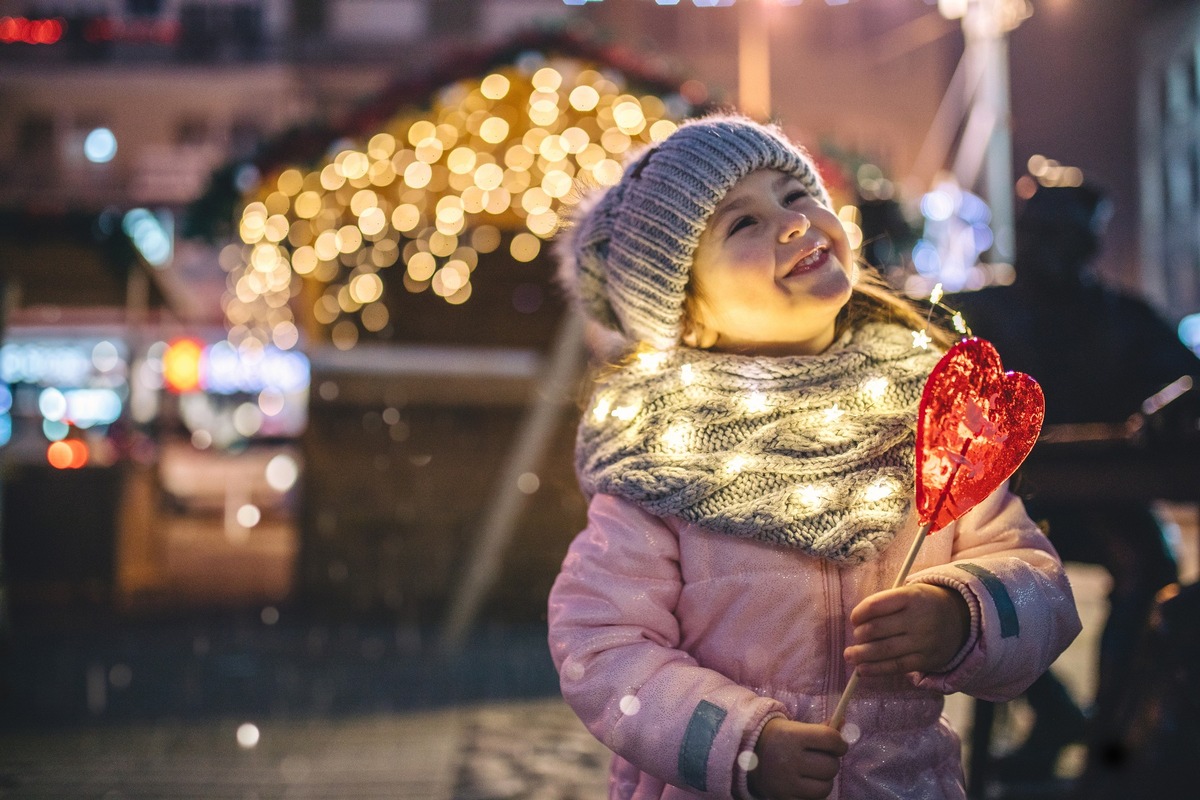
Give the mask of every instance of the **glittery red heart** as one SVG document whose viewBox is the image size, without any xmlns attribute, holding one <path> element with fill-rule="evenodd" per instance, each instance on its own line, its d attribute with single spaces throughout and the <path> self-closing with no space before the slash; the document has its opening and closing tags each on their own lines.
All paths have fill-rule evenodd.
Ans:
<svg viewBox="0 0 1200 800">
<path fill-rule="evenodd" d="M 1044 398 L 1040 386 L 1027 374 L 1003 371 L 999 354 L 989 342 L 978 338 L 967 338 L 954 345 L 932 370 L 921 396 L 917 429 L 916 472 L 916 505 L 922 524 L 930 523 L 930 532 L 937 531 L 966 512 L 1000 486 L 1020 466 L 1038 438 L 1044 415 Z"/>
</svg>

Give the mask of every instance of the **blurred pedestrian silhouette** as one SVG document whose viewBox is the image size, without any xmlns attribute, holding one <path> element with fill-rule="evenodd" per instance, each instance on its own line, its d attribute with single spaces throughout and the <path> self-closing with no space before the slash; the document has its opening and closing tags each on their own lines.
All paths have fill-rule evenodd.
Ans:
<svg viewBox="0 0 1200 800">
<path fill-rule="evenodd" d="M 1139 412 L 1144 400 L 1183 375 L 1200 374 L 1200 362 L 1145 302 L 1103 285 L 1090 270 L 1112 210 L 1109 201 L 1097 187 L 1088 184 L 1072 187 L 1041 187 L 1028 199 L 1017 218 L 1016 282 L 952 298 L 948 303 L 962 311 L 973 333 L 992 341 L 1001 353 L 1005 367 L 1030 374 L 1040 383 L 1046 395 L 1046 423 L 1123 423 Z M 1117 766 L 1119 749 L 1116 713 L 1126 689 L 1136 643 L 1144 631 L 1157 592 L 1177 578 L 1177 567 L 1157 519 L 1147 504 L 1115 501 L 1072 505 L 1055 504 L 1034 496 L 1027 500 L 1031 517 L 1044 523 L 1063 560 L 1102 564 L 1112 576 L 1109 613 L 1101 639 L 1098 687 L 1089 719 L 1051 671 L 1037 681 L 1025 695 L 1037 718 L 1026 743 L 994 765 L 997 776 L 1008 781 L 1049 779 L 1063 747 L 1087 737 L 1089 778 Z"/>
</svg>

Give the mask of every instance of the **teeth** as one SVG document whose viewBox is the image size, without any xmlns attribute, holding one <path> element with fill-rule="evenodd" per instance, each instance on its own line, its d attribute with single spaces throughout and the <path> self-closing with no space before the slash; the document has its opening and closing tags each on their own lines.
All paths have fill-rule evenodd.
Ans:
<svg viewBox="0 0 1200 800">
<path fill-rule="evenodd" d="M 805 267 L 814 263 L 819 259 L 824 251 L 824 247 L 818 247 L 808 255 L 799 261 L 796 266 L 799 267 Z"/>
</svg>

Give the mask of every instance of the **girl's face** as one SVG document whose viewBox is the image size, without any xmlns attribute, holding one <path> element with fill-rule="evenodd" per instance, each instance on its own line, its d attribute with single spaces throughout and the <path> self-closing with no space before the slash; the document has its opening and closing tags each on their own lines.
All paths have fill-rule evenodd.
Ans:
<svg viewBox="0 0 1200 800">
<path fill-rule="evenodd" d="M 853 262 L 847 237 L 838 216 L 807 194 L 799 180 L 778 170 L 764 169 L 751 173 L 736 184 L 721 201 L 700 239 L 692 270 L 696 300 L 691 320 L 694 329 L 686 341 L 722 351 L 759 355 L 815 354 L 824 351 L 833 341 L 837 314 L 851 297 Z"/>
</svg>

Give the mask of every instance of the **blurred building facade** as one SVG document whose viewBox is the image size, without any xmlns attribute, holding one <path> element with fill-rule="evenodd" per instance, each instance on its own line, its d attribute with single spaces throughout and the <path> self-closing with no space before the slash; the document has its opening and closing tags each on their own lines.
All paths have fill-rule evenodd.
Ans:
<svg viewBox="0 0 1200 800">
<path fill-rule="evenodd" d="M 248 189 L 258 180 L 265 147 L 318 121 L 325 132 L 354 117 L 400 78 L 421 76 L 450 53 L 480 51 L 532 27 L 565 27 L 637 54 L 642 63 L 687 84 L 692 97 L 719 107 L 737 103 L 739 39 L 748 5 L 657 4 L 649 0 L 210 0 L 0 0 L 0 266 L 7 312 L 0 342 L 64 348 L 89 361 L 87 390 L 113 384 L 123 393 L 124 417 L 91 428 L 92 462 L 76 475 L 48 465 L 38 377 L 11 391 L 11 441 L 1 449 L 8 492 L 39 481 L 47 492 L 5 507 L 0 532 L 12 586 L 31 575 L 29 591 L 46 601 L 87 582 L 138 602 L 283 602 L 298 592 L 347 611 L 398 614 L 420 624 L 436 620 L 454 599 L 496 488 L 491 484 L 518 435 L 549 357 L 563 308 L 545 258 L 460 308 L 408 302 L 385 333 L 346 354 L 311 331 L 297 348 L 308 356 L 302 420 L 289 430 L 238 433 L 236 413 L 260 387 L 245 387 L 196 403 L 164 389 L 166 344 L 178 338 L 212 346 L 224 337 L 222 249 L 232 240 L 235 219 L 220 220 L 218 236 L 182 235 L 216 172 L 229 167 Z M 1014 161 L 1041 153 L 1097 172 L 1123 210 L 1101 269 L 1109 278 L 1150 296 L 1175 320 L 1200 309 L 1200 260 L 1195 223 L 1200 205 L 1200 27 L 1194 3 L 1123 0 L 1096 7 L 1074 0 L 1047 0 L 1011 35 Z M 859 0 L 849 3 L 764 4 L 770 105 L 789 133 L 814 150 L 842 154 L 828 177 L 850 196 L 861 164 L 875 165 L 902 192 L 919 199 L 948 159 L 930 128 L 943 106 L 963 47 L 961 27 L 938 13 L 936 0 Z M 525 498 L 516 541 L 504 554 L 505 581 L 488 589 L 494 617 L 536 618 L 555 568 L 583 514 L 570 466 L 574 398 L 565 398 L 544 463 Z M 94 509 L 105 524 L 73 518 L 53 498 L 79 492 L 118 499 Z M 290 459 L 300 477 L 272 484 L 263 478 L 276 456 Z M 502 369 L 472 377 L 446 366 L 481 358 Z M 139 369 L 158 375 L 140 412 L 135 397 Z M 207 415 L 229 434 L 197 436 L 188 420 Z M 102 341 L 119 351 L 118 366 L 100 370 L 95 353 Z M 66 569 L 55 553 L 108 553 Z M 1063 108 L 1081 93 L 1095 100 L 1084 108 Z M 68 223 L 81 245 L 62 250 Z M 513 312 L 516 291 L 525 291 L 525 311 Z M 1130 46 L 1129 31 L 1142 31 L 1141 46 Z M 1095 136 L 1101 112 L 1108 136 Z"/>
</svg>

